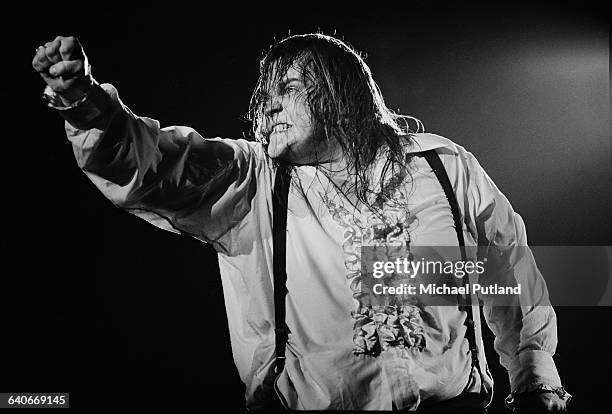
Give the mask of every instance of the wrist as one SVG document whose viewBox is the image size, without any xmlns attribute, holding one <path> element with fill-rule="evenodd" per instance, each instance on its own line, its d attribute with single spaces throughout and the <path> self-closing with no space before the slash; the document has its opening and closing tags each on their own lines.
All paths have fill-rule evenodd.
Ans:
<svg viewBox="0 0 612 414">
<path fill-rule="evenodd" d="M 81 101 L 85 99 L 89 93 L 94 84 L 93 78 L 89 75 L 87 75 L 79 82 L 72 88 L 68 91 L 62 92 L 58 92 L 58 95 L 61 101 L 65 106 L 69 106 L 74 105 L 77 101 Z"/>
<path fill-rule="evenodd" d="M 525 399 L 534 395 L 550 393 L 551 394 L 555 394 L 559 399 L 559 400 L 565 404 L 569 403 L 573 396 L 565 390 L 562 386 L 557 387 L 553 387 L 542 385 L 538 388 L 522 392 L 512 392 L 506 397 L 504 402 L 507 408 L 514 412 L 524 403 Z"/>
<path fill-rule="evenodd" d="M 87 75 L 81 80 L 67 91 L 56 91 L 50 86 L 46 87 L 43 94 L 43 98 L 47 104 L 49 106 L 55 109 L 62 110 L 75 107 L 85 101 L 91 93 L 92 89 L 97 83 L 91 75 Z"/>
<path fill-rule="evenodd" d="M 111 118 L 114 110 L 121 106 L 120 104 L 115 107 L 110 96 L 98 83 L 94 81 L 90 89 L 78 100 L 73 102 L 68 106 L 63 104 L 58 93 L 53 91 L 48 85 L 44 92 L 43 98 L 49 108 L 56 110 L 73 128 L 80 130 L 87 130 L 93 128 L 104 129 Z"/>
<path fill-rule="evenodd" d="M 50 108 L 62 111 L 74 108 L 79 106 L 88 99 L 94 87 L 98 83 L 89 75 L 87 80 L 84 80 L 83 84 L 74 88 L 69 92 L 59 92 L 55 91 L 49 86 L 46 87 L 43 93 L 43 99 Z"/>
</svg>

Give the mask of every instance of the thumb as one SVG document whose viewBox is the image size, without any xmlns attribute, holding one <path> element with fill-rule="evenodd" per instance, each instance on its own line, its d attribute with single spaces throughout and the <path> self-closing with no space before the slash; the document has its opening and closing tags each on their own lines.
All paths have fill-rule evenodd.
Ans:
<svg viewBox="0 0 612 414">
<path fill-rule="evenodd" d="M 66 78 L 70 78 L 79 75 L 79 71 L 83 73 L 81 74 L 85 74 L 83 70 L 84 66 L 83 60 L 72 60 L 70 61 L 61 61 L 53 65 L 49 69 L 49 74 L 54 77 L 62 76 Z"/>
</svg>

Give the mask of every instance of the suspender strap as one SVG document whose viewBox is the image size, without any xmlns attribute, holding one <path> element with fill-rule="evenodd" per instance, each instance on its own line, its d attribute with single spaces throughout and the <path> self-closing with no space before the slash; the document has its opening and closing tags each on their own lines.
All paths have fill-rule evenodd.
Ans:
<svg viewBox="0 0 612 414">
<path fill-rule="evenodd" d="M 431 167 L 442 187 L 446 197 L 450 205 L 462 259 L 464 262 L 467 261 L 463 231 L 462 220 L 458 203 L 447 173 L 438 155 L 435 150 L 429 150 L 422 153 L 422 154 Z M 467 313 L 466 324 L 467 330 L 466 334 L 472 359 L 472 366 L 476 368 L 480 376 L 481 381 L 480 394 L 487 393 L 484 384 L 484 376 L 479 362 L 475 328 L 474 313 L 471 301 L 471 296 L 468 296 L 469 302 L 464 306 L 459 307 Z"/>
<path fill-rule="evenodd" d="M 288 197 L 290 182 L 290 177 L 286 166 L 281 165 L 276 169 L 273 197 L 273 265 L 274 289 L 275 323 L 275 355 L 276 359 L 275 370 L 276 374 L 282 372 L 285 362 L 285 349 L 289 331 L 285 321 L 285 301 L 287 292 L 286 283 L 287 278 L 286 269 L 286 247 L 287 213 Z"/>
<path fill-rule="evenodd" d="M 466 260 L 465 244 L 464 239 L 462 221 L 460 212 L 457 200 L 451 184 L 445 169 L 437 153 L 433 150 L 423 152 L 423 155 L 431 167 L 434 172 L 444 191 L 446 197 L 450 205 L 460 249 L 462 260 Z"/>
</svg>

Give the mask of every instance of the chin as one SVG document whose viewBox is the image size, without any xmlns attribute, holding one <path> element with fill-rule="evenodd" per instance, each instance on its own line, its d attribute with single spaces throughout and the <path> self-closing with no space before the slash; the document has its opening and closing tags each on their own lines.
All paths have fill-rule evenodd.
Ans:
<svg viewBox="0 0 612 414">
<path fill-rule="evenodd" d="M 302 164 L 299 159 L 296 159 L 295 155 L 290 153 L 286 148 L 285 151 L 268 151 L 268 153 L 269 157 L 276 161 L 279 161 L 291 164 L 298 165 Z"/>
<path fill-rule="evenodd" d="M 273 159 L 277 159 L 280 157 L 282 157 L 283 153 L 278 147 L 273 147 L 269 145 L 266 149 L 266 151 L 269 157 Z"/>
<path fill-rule="evenodd" d="M 271 141 L 267 147 L 266 151 L 269 157 L 276 160 L 290 161 L 289 147 L 286 145 L 277 145 L 277 142 Z"/>
<path fill-rule="evenodd" d="M 267 152 L 270 158 L 277 161 L 290 162 L 292 162 L 291 156 L 285 151 L 274 150 L 270 151 L 269 148 Z"/>
</svg>

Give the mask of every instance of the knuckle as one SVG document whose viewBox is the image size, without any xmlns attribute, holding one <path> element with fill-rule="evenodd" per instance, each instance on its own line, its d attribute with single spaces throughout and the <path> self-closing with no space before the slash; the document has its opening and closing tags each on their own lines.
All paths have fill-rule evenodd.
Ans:
<svg viewBox="0 0 612 414">
<path fill-rule="evenodd" d="M 76 43 L 75 42 L 74 37 L 66 37 L 61 41 L 60 48 L 60 52 L 65 53 L 71 53 L 75 48 Z"/>
<path fill-rule="evenodd" d="M 62 43 L 59 48 L 60 53 L 68 53 L 72 50 L 72 46 L 64 43 Z"/>
<path fill-rule="evenodd" d="M 40 69 L 44 68 L 44 62 L 37 56 L 33 58 L 32 64 L 36 69 Z"/>
<path fill-rule="evenodd" d="M 45 64 L 45 62 L 44 62 L 39 59 L 34 59 L 32 62 L 32 64 L 33 68 L 39 72 L 41 72 L 47 69 L 49 65 Z"/>
</svg>

